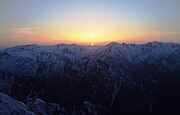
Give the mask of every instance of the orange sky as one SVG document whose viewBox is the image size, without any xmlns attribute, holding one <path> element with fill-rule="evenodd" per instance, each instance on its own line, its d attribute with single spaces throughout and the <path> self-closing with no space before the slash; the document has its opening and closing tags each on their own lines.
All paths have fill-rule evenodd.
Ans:
<svg viewBox="0 0 180 115">
<path fill-rule="evenodd" d="M 166 42 L 180 42 L 180 26 L 179 22 L 180 18 L 180 2 L 178 1 L 170 2 L 172 1 L 165 1 L 159 0 L 153 1 L 136 0 L 138 1 L 108 0 L 55 0 L 51 1 L 35 0 L 30 1 L 22 0 L 18 2 L 20 0 L 8 0 L 4 1 L 0 1 L 0 47 L 7 47 L 22 44 L 50 44 L 69 43 L 73 43 L 87 45 L 94 43 L 95 45 L 104 44 L 114 41 L 118 42 L 133 43 L 141 43 L 153 41 L 157 40 Z"/>
</svg>

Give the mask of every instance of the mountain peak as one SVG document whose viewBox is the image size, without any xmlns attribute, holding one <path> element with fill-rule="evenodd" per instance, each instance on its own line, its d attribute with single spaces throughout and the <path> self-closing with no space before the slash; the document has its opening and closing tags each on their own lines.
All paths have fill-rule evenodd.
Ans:
<svg viewBox="0 0 180 115">
<path fill-rule="evenodd" d="M 121 45 L 117 42 L 112 42 L 106 45 L 111 46 Z"/>
<path fill-rule="evenodd" d="M 164 42 L 161 42 L 157 41 L 153 41 L 146 44 L 160 44 Z"/>
</svg>

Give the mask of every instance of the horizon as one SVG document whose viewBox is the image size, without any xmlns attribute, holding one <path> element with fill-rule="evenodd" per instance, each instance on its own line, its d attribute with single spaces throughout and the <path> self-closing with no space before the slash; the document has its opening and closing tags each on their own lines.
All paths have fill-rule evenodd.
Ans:
<svg viewBox="0 0 180 115">
<path fill-rule="evenodd" d="M 140 44 L 149 42 L 153 41 L 168 42 L 173 42 L 180 43 L 180 24 L 179 26 L 180 14 L 177 12 L 180 11 L 180 1 L 176 0 L 166 0 L 168 1 L 160 0 L 147 1 L 141 0 L 134 1 L 126 0 L 113 0 L 115 1 L 107 0 L 85 0 L 87 1 L 79 0 L 56 0 L 50 1 L 38 0 L 40 1 L 32 0 L 31 1 L 25 0 L 8 0 L 4 1 L 0 1 L 0 13 L 1 17 L 0 22 L 0 49 L 19 45 L 24 44 L 28 44 L 51 45 L 61 43 L 69 44 L 92 45 L 90 44 L 99 45 L 104 45 L 114 41 L 122 43 L 133 43 Z"/>
<path fill-rule="evenodd" d="M 4 50 L 10 48 L 12 48 L 18 46 L 24 46 L 33 45 L 44 46 L 48 46 L 63 45 L 72 45 L 87 46 L 95 47 L 98 46 L 104 46 L 112 43 L 125 44 L 129 45 L 132 44 L 137 45 L 141 45 L 151 43 L 157 42 L 162 43 L 167 43 L 180 44 L 180 42 L 170 42 L 156 41 L 152 41 L 140 43 L 130 43 L 120 42 L 113 41 L 103 44 L 92 44 L 94 45 L 88 44 L 84 44 L 70 43 L 64 43 L 50 44 L 36 44 L 32 43 L 34 44 L 30 44 L 26 43 L 28 44 L 23 44 L 13 45 L 9 47 L 0 47 L 0 50 Z"/>
</svg>

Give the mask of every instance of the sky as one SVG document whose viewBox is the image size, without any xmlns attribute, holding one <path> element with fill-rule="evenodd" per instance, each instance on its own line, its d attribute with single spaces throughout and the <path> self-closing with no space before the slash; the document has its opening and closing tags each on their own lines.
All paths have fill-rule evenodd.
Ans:
<svg viewBox="0 0 180 115">
<path fill-rule="evenodd" d="M 0 48 L 8 47 L 23 44 L 48 44 L 71 43 L 82 44 L 84 45 L 93 43 L 94 44 L 105 44 L 113 41 L 117 42 L 130 43 L 143 43 L 152 41 L 175 42 L 180 42 L 180 0 L 0 0 Z"/>
</svg>

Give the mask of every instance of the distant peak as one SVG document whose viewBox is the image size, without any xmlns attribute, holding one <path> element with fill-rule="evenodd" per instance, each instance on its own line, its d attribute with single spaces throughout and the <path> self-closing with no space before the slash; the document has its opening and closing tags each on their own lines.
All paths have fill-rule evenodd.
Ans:
<svg viewBox="0 0 180 115">
<path fill-rule="evenodd" d="M 106 45 L 110 46 L 121 45 L 117 42 L 112 42 Z"/>
<path fill-rule="evenodd" d="M 23 45 L 26 46 L 39 46 L 36 44 L 29 44 L 27 45 Z"/>
<path fill-rule="evenodd" d="M 148 43 L 149 44 L 158 44 L 163 43 L 158 41 L 153 41 Z"/>
<path fill-rule="evenodd" d="M 59 43 L 61 44 L 56 44 L 56 46 L 62 46 L 67 44 L 64 43 Z"/>
</svg>

